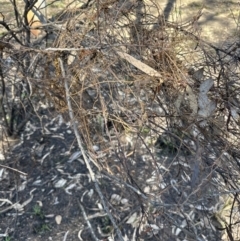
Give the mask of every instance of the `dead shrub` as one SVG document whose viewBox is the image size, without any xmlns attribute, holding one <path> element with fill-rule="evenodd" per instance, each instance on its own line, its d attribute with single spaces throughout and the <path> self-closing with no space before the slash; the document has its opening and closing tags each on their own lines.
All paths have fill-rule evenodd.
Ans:
<svg viewBox="0 0 240 241">
<path fill-rule="evenodd" d="M 129 200 L 131 211 L 127 212 L 127 223 L 139 228 L 139 237 L 168 238 L 176 236 L 200 240 L 204 237 L 216 238 L 219 226 L 212 224 L 206 229 L 206 219 L 216 219 L 221 228 L 234 235 L 233 225 L 236 221 L 223 214 L 224 204 L 216 206 L 220 199 L 224 203 L 222 193 L 227 193 L 231 198 L 230 205 L 233 211 L 238 199 L 239 159 L 239 89 L 238 46 L 236 42 L 229 46 L 218 48 L 202 40 L 195 25 L 201 14 L 193 17 L 193 21 L 185 25 L 171 22 L 163 18 L 160 7 L 156 16 L 151 13 L 151 6 L 158 7 L 151 2 L 147 5 L 144 1 L 132 2 L 109 1 L 105 2 L 96 1 L 85 5 L 75 10 L 69 6 L 55 19 L 62 20 L 42 27 L 47 34 L 31 42 L 27 42 L 30 36 L 23 31 L 9 31 L 1 39 L 1 62 L 2 113 L 10 135 L 18 133 L 26 118 L 30 118 L 28 111 L 34 116 L 41 103 L 63 114 L 67 120 L 77 123 L 86 153 L 93 162 L 99 175 L 107 175 L 112 182 L 118 178 L 118 190 L 121 186 L 121 196 Z M 67 97 L 72 104 L 74 119 L 69 118 Z M 67 81 L 69 88 L 69 97 L 63 82 Z M 109 201 L 112 195 L 106 191 L 104 194 Z M 116 216 L 121 216 L 121 211 L 114 210 Z M 138 213 L 135 219 L 130 217 L 134 212 Z M 26 35 L 25 42 L 19 41 Z M 63 65 L 61 70 L 59 59 Z M 16 104 L 18 112 L 14 112 Z M 47 39 L 51 34 L 52 40 Z M 8 58 L 11 64 L 7 63 Z"/>
</svg>

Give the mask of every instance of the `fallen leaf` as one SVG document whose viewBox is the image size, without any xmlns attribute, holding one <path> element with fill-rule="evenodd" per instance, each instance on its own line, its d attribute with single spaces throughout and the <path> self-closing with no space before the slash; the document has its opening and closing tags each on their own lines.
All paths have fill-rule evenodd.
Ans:
<svg viewBox="0 0 240 241">
<path fill-rule="evenodd" d="M 209 90 L 210 90 L 214 83 L 212 79 L 207 79 L 200 85 L 198 99 L 198 105 L 199 109 L 198 114 L 200 117 L 207 118 L 212 115 L 214 111 L 216 108 L 216 104 L 215 102 L 210 100 L 207 95 Z"/>
<path fill-rule="evenodd" d="M 74 152 L 69 159 L 68 162 L 70 162 L 70 163 L 77 159 L 82 155 L 81 151 L 76 151 L 78 152 Z"/>
<path fill-rule="evenodd" d="M 134 224 L 138 219 L 137 214 L 138 213 L 134 212 L 127 221 L 126 223 L 129 224 L 135 225 Z"/>
<path fill-rule="evenodd" d="M 199 92 L 206 93 L 210 90 L 214 83 L 212 79 L 211 78 L 206 80 L 202 83 L 201 84 L 199 89 L 201 91 Z"/>
<path fill-rule="evenodd" d="M 163 83 L 162 76 L 161 74 L 149 66 L 147 64 L 143 63 L 130 55 L 129 54 L 118 51 L 116 51 L 118 55 L 122 58 L 126 60 L 140 70 L 149 75 L 153 77 L 157 77 L 160 78 L 160 82 L 159 84 Z"/>
<path fill-rule="evenodd" d="M 111 198 L 111 202 L 112 204 L 116 204 L 120 203 L 121 199 L 121 196 L 117 194 L 112 194 Z"/>
<path fill-rule="evenodd" d="M 62 220 L 62 216 L 61 215 L 57 215 L 55 218 L 56 223 L 59 225 L 60 225 Z"/>
<path fill-rule="evenodd" d="M 58 180 L 54 185 L 55 188 L 61 188 L 62 187 L 66 184 L 67 180 L 66 180 L 62 178 L 63 179 Z"/>
</svg>

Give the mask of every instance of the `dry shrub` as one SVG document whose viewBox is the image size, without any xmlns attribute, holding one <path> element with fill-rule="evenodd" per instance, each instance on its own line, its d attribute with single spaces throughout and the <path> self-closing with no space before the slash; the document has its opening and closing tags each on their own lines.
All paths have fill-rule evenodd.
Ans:
<svg viewBox="0 0 240 241">
<path fill-rule="evenodd" d="M 163 18 L 161 9 L 153 3 L 109 1 L 105 2 L 96 1 L 77 9 L 67 8 L 55 19 L 61 21 L 61 26 L 56 22 L 51 25 L 51 41 L 47 38 L 49 34 L 19 49 L 16 54 L 16 37 L 11 46 L 2 46 L 2 59 L 11 58 L 15 66 L 9 68 L 2 63 L 2 89 L 6 80 L 14 87 L 14 102 L 4 114 L 14 109 L 14 105 L 21 105 L 21 111 L 40 101 L 65 115 L 66 120 L 69 120 L 64 81 L 68 82 L 75 119 L 70 121 L 76 121 L 87 153 L 97 168 L 100 175 L 117 176 L 121 181 L 118 187 L 119 195 L 129 200 L 131 211 L 127 214 L 138 212 L 138 218 L 133 221 L 128 218 L 128 223 L 139 228 L 139 235 L 143 238 L 150 236 L 167 240 L 177 236 L 181 239 L 187 237 L 192 240 L 202 240 L 206 237 L 214 239 L 218 235 L 218 229 L 227 230 L 228 236 L 234 236 L 234 225 L 236 221 L 233 214 L 239 201 L 238 196 L 239 163 L 240 159 L 239 146 L 239 88 L 238 47 L 236 43 L 220 48 L 214 46 L 202 40 L 197 28 L 197 21 L 201 14 L 193 17 L 193 21 L 186 25 L 171 22 Z M 13 98 L 12 94 L 3 93 L 2 110 L 7 110 L 5 105 L 9 98 Z M 147 195 L 145 200 L 129 188 L 127 184 Z M 231 213 L 225 214 L 226 199 L 223 193 L 227 194 Z M 65 79 L 58 62 L 61 58 L 66 74 Z M 12 36 L 10 32 L 2 38 L 4 44 Z M 102 183 L 105 195 L 110 201 L 111 195 Z M 14 72 L 23 76 L 13 79 L 10 74 Z M 153 15 L 150 10 L 154 7 L 159 14 Z M 31 95 L 24 90 L 24 86 L 30 87 Z M 121 216 L 119 210 L 114 210 L 115 215 Z M 10 129 L 9 134 L 15 132 Z"/>
</svg>

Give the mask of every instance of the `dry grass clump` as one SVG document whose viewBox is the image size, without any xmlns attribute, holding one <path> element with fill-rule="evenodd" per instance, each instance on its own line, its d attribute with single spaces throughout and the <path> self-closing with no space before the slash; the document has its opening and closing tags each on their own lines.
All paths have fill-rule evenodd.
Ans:
<svg viewBox="0 0 240 241">
<path fill-rule="evenodd" d="M 176 236 L 200 240 L 207 236 L 211 237 L 218 234 L 215 223 L 210 225 L 214 233 L 206 228 L 206 216 L 210 221 L 216 217 L 222 229 L 231 229 L 233 224 L 231 218 L 222 215 L 220 204 L 216 207 L 222 192 L 227 192 L 232 197 L 230 204 L 233 210 L 238 201 L 239 157 L 239 75 L 237 45 L 220 49 L 202 40 L 196 27 L 197 21 L 201 14 L 193 17 L 193 21 L 186 25 L 170 22 L 163 17 L 160 8 L 156 17 L 150 10 L 154 3 L 146 4 L 142 1 L 121 3 L 118 1 L 96 2 L 84 5 L 78 9 L 67 8 L 57 18 L 61 23 L 54 23 L 41 27 L 48 33 L 41 38 L 20 47 L 15 54 L 18 35 L 24 36 L 24 32 L 19 33 L 11 45 L 4 46 L 11 33 L 2 38 L 2 55 L 4 59 L 11 58 L 15 66 L 9 67 L 2 63 L 2 100 L 2 108 L 9 134 L 13 134 L 14 128 L 18 130 L 19 121 L 15 120 L 19 115 L 6 113 L 19 105 L 25 119 L 31 117 L 25 113 L 28 107 L 33 115 L 44 104 L 63 114 L 73 125 L 76 121 L 86 154 L 98 169 L 98 173 L 121 179 L 122 185 L 121 195 L 132 201 L 136 199 L 136 205 L 144 205 L 137 211 L 139 218 L 134 224 L 128 219 L 129 224 L 139 228 L 140 236 L 153 236 L 170 238 Z M 74 119 L 65 116 L 69 109 L 68 100 L 72 105 Z M 4 93 L 5 80 L 9 89 L 14 88 L 11 93 Z M 131 185 L 134 196 L 129 195 L 127 185 Z M 136 191 L 137 190 L 147 199 L 141 200 Z M 18 78 L 13 78 L 12 73 L 19 74 Z M 14 104 L 6 105 L 11 98 Z M 153 228 L 150 224 L 155 223 L 158 228 Z M 69 88 L 66 94 L 66 81 Z M 37 107 L 32 110 L 32 105 Z M 106 191 L 105 195 L 110 198 Z"/>
</svg>

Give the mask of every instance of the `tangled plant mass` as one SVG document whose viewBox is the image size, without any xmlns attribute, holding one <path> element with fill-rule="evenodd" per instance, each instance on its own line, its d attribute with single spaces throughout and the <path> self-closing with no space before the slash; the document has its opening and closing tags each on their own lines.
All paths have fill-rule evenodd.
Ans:
<svg viewBox="0 0 240 241">
<path fill-rule="evenodd" d="M 101 203 L 101 210 L 96 222 L 91 222 L 85 202 L 78 203 L 83 219 L 83 223 L 89 227 L 82 236 L 95 240 L 110 236 L 114 240 L 129 240 L 137 235 L 140 240 L 215 240 L 236 238 L 238 225 L 237 221 L 239 165 L 239 88 L 238 47 L 237 43 L 227 44 L 220 48 L 203 40 L 196 26 L 202 14 L 202 10 L 186 24 L 171 21 L 165 17 L 161 9 L 154 2 L 134 1 L 125 2 L 117 1 L 89 1 L 84 4 L 74 6 L 70 4 L 45 24 L 38 26 L 37 39 L 32 36 L 35 25 L 30 27 L 17 14 L 18 30 L 10 30 L 10 24 L 4 21 L 0 22 L 6 31 L 0 38 L 1 58 L 0 74 L 1 80 L 1 108 L 2 124 L 9 136 L 18 136 L 24 133 L 30 128 L 33 136 L 40 129 L 44 140 L 39 141 L 37 163 L 40 167 L 49 161 L 48 157 L 57 146 L 48 149 L 44 138 L 65 124 L 74 131 L 77 140 L 70 140 L 77 146 L 76 152 L 71 153 L 71 143 L 66 144 L 69 148 L 69 164 L 79 160 L 89 174 L 94 194 L 87 195 L 97 202 L 89 202 L 92 209 L 96 203 Z M 72 190 L 83 198 L 85 194 L 80 191 L 80 183 L 76 181 L 66 188 L 67 195 L 72 195 Z M 54 188 L 65 187 L 69 180 L 64 177 L 54 184 Z M 50 127 L 58 121 L 47 122 L 51 115 L 56 116 L 62 120 L 58 127 Z M 66 161 L 61 168 L 53 166 L 62 176 Z M 25 5 L 24 18 L 33 6 Z M 35 119 L 41 124 L 36 128 L 31 127 Z M 151 12 L 153 7 L 158 10 L 156 15 Z M 44 150 L 49 151 L 47 155 L 43 155 Z"/>
</svg>

